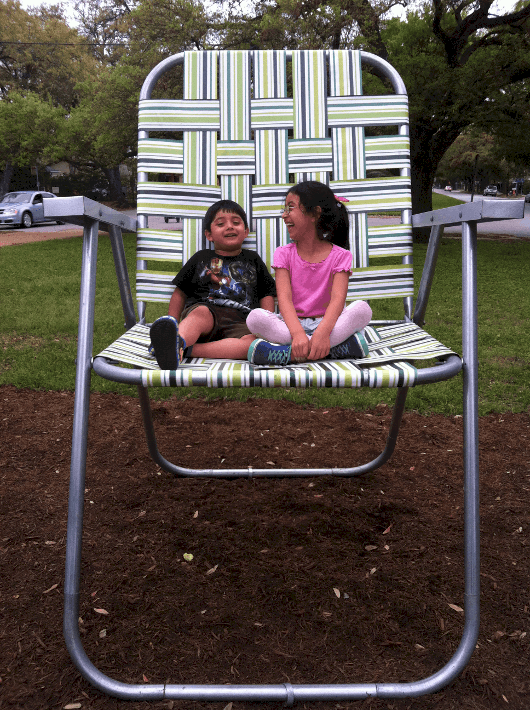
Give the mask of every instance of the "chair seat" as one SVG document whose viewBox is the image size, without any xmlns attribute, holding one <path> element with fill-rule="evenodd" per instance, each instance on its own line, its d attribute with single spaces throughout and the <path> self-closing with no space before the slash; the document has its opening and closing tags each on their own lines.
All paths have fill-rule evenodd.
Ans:
<svg viewBox="0 0 530 710">
<path fill-rule="evenodd" d="M 369 356 L 361 360 L 324 360 L 281 367 L 256 366 L 242 360 L 217 360 L 201 358 L 185 359 L 177 370 L 160 370 L 155 359 L 147 352 L 150 344 L 149 326 L 138 323 L 96 356 L 140 368 L 142 386 L 170 386 L 183 387 L 196 386 L 219 387 L 344 387 L 348 388 L 371 387 L 410 387 L 416 384 L 418 370 L 411 362 L 445 357 L 456 354 L 411 321 L 394 324 L 381 326 L 370 325 L 365 330 L 365 336 L 369 346 Z"/>
</svg>

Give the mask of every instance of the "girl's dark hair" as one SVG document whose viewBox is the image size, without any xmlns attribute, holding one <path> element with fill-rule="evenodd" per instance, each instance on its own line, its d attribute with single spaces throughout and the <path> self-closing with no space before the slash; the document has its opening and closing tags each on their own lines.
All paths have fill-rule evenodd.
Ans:
<svg viewBox="0 0 530 710">
<path fill-rule="evenodd" d="M 242 207 L 234 201 L 225 199 L 226 200 L 220 200 L 210 206 L 205 215 L 203 224 L 204 230 L 210 232 L 212 223 L 217 215 L 217 213 L 221 211 L 238 215 L 243 221 L 246 230 L 248 227 L 248 222 L 246 214 Z"/>
<path fill-rule="evenodd" d="M 326 185 L 318 181 L 303 181 L 290 188 L 287 194 L 293 194 L 298 196 L 301 204 L 306 211 L 314 214 L 317 207 L 321 209 L 320 215 L 316 223 L 317 233 L 320 238 L 330 242 L 342 248 L 349 249 L 349 222 L 347 210 L 342 202 L 337 201 L 331 189 Z"/>
</svg>

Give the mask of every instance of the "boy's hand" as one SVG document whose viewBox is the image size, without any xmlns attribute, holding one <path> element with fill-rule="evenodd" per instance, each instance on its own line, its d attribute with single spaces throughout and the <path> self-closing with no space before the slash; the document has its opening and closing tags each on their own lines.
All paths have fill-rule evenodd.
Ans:
<svg viewBox="0 0 530 710">
<path fill-rule="evenodd" d="M 330 340 L 327 334 L 317 329 L 313 334 L 310 341 L 310 351 L 308 359 L 311 360 L 319 360 L 324 358 L 330 353 Z"/>
<path fill-rule="evenodd" d="M 293 337 L 291 347 L 291 359 L 296 362 L 303 362 L 307 360 L 310 352 L 310 341 L 307 335 L 303 332 L 298 333 Z"/>
</svg>

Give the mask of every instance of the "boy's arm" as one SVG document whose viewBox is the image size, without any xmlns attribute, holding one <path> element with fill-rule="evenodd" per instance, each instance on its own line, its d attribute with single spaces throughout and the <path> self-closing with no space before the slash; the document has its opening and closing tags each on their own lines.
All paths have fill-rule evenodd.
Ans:
<svg viewBox="0 0 530 710">
<path fill-rule="evenodd" d="M 259 307 L 265 310 L 272 312 L 274 312 L 275 305 L 274 302 L 274 297 L 272 296 L 265 296 L 259 300 Z"/>
<path fill-rule="evenodd" d="M 170 301 L 168 310 L 168 314 L 173 317 L 178 321 L 179 320 L 185 304 L 187 297 L 186 295 L 180 288 L 176 287 L 173 293 Z"/>
</svg>

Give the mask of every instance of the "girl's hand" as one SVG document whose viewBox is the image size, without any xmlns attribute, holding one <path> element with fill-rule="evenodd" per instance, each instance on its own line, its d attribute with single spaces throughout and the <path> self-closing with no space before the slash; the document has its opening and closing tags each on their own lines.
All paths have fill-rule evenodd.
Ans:
<svg viewBox="0 0 530 710">
<path fill-rule="evenodd" d="M 330 353 L 330 341 L 329 337 L 324 331 L 319 331 L 317 327 L 311 338 L 310 347 L 309 360 L 319 360 L 324 358 Z"/>
<path fill-rule="evenodd" d="M 310 352 L 310 341 L 306 333 L 302 331 L 295 334 L 292 340 L 291 349 L 291 359 L 296 362 L 303 362 L 307 360 Z"/>
</svg>

